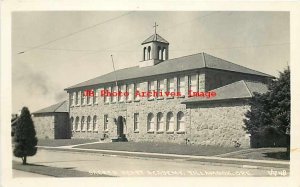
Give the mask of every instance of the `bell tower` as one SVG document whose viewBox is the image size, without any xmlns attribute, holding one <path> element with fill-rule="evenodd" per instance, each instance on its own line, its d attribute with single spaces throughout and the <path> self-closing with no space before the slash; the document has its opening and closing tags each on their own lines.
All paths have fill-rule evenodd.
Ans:
<svg viewBox="0 0 300 187">
<path fill-rule="evenodd" d="M 155 32 L 152 36 L 148 37 L 145 41 L 142 42 L 142 60 L 139 64 L 139 67 L 153 66 L 164 61 L 164 60 L 168 60 L 169 50 L 169 42 L 156 33 L 156 30 L 158 26 L 155 21 L 155 25 L 153 27 L 155 28 Z"/>
</svg>

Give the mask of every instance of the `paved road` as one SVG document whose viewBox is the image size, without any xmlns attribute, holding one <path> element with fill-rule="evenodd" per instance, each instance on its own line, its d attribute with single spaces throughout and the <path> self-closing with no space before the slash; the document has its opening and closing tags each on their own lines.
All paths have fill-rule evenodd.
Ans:
<svg viewBox="0 0 300 187">
<path fill-rule="evenodd" d="M 139 158 L 104 155 L 93 153 L 70 152 L 47 150 L 39 150 L 37 154 L 33 157 L 29 157 L 28 162 L 43 165 L 71 169 L 88 172 L 92 175 L 105 174 L 115 176 L 189 176 L 193 176 L 197 177 L 202 176 L 270 176 L 271 170 L 273 174 L 277 171 L 288 174 L 288 171 L 284 172 L 283 169 L 274 168 L 269 170 L 261 169 L 242 168 L 226 165 L 227 166 L 216 165 L 212 165 L 208 163 L 201 163 L 194 161 L 188 161 L 184 159 L 166 159 L 144 158 Z"/>
<path fill-rule="evenodd" d="M 46 178 L 50 177 L 50 176 L 38 174 L 34 173 L 28 172 L 17 170 L 13 170 L 13 177 L 48 177 Z"/>
</svg>

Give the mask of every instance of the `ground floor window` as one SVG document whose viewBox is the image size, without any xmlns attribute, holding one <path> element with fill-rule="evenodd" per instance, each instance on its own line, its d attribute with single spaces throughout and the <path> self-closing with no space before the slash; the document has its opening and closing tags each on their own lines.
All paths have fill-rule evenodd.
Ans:
<svg viewBox="0 0 300 187">
<path fill-rule="evenodd" d="M 154 132 L 154 115 L 151 113 L 148 114 L 147 123 L 147 131 L 150 132 Z"/>
<path fill-rule="evenodd" d="M 76 131 L 80 131 L 79 121 L 79 117 L 76 117 L 75 124 L 75 129 Z"/>
<path fill-rule="evenodd" d="M 185 120 L 184 113 L 180 111 L 179 113 L 178 111 L 177 118 L 177 131 L 181 131 L 181 132 L 185 131 Z"/>
<path fill-rule="evenodd" d="M 94 116 L 93 119 L 93 129 L 94 133 L 96 131 L 98 131 L 97 124 L 97 116 Z"/>
<path fill-rule="evenodd" d="M 87 130 L 90 131 L 92 130 L 91 125 L 91 117 L 89 115 L 87 118 Z"/>
<path fill-rule="evenodd" d="M 163 115 L 161 112 L 157 114 L 157 131 L 158 131 L 162 132 L 164 128 L 163 126 L 164 122 Z"/>
<path fill-rule="evenodd" d="M 139 130 L 139 113 L 134 113 L 134 132 L 138 132 Z"/>
<path fill-rule="evenodd" d="M 104 115 L 104 131 L 107 131 L 108 129 L 108 115 Z"/>
<path fill-rule="evenodd" d="M 167 132 L 174 132 L 174 117 L 172 112 L 169 112 L 167 115 L 166 128 Z"/>
</svg>

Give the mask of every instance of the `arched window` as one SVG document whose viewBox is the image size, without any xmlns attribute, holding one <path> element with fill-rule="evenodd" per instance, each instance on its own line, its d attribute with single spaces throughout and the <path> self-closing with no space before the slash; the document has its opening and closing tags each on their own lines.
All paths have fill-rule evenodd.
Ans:
<svg viewBox="0 0 300 187">
<path fill-rule="evenodd" d="M 152 47 L 148 46 L 148 60 L 151 59 L 151 48 Z"/>
<path fill-rule="evenodd" d="M 93 118 L 93 129 L 94 133 L 96 131 L 98 131 L 97 124 L 97 118 L 96 114 Z"/>
<path fill-rule="evenodd" d="M 71 131 L 74 131 L 75 129 L 74 122 L 74 118 L 72 116 L 70 119 L 70 125 Z"/>
<path fill-rule="evenodd" d="M 75 120 L 75 130 L 77 131 L 81 130 L 79 128 L 79 117 L 77 116 Z"/>
<path fill-rule="evenodd" d="M 185 120 L 184 113 L 180 111 L 179 113 L 178 111 L 177 118 L 177 131 L 185 131 Z"/>
<path fill-rule="evenodd" d="M 154 130 L 154 115 L 151 113 L 148 114 L 147 123 L 147 131 L 149 132 L 153 132 Z"/>
<path fill-rule="evenodd" d="M 163 131 L 164 128 L 163 125 L 164 122 L 163 115 L 161 112 L 157 114 L 157 131 Z"/>
<path fill-rule="evenodd" d="M 174 117 L 172 112 L 170 112 L 167 114 L 166 129 L 168 132 L 173 132 L 174 130 Z"/>
<path fill-rule="evenodd" d="M 148 48 L 144 47 L 143 52 L 143 60 L 147 60 L 147 49 Z"/>
<path fill-rule="evenodd" d="M 162 47 L 158 46 L 158 59 L 161 60 L 162 58 L 162 53 L 161 48 Z"/>
<path fill-rule="evenodd" d="M 81 131 L 85 131 L 85 124 L 84 126 L 85 121 L 85 117 L 83 116 L 82 115 L 81 122 Z"/>
<path fill-rule="evenodd" d="M 87 130 L 90 131 L 92 130 L 91 125 L 91 117 L 89 115 L 87 118 Z"/>
<path fill-rule="evenodd" d="M 162 51 L 162 60 L 166 60 L 166 48 L 163 48 Z"/>
</svg>

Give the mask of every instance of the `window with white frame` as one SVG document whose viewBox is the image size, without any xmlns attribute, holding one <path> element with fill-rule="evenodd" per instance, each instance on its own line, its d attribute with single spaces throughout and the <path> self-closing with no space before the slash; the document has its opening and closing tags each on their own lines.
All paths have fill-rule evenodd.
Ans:
<svg viewBox="0 0 300 187">
<path fill-rule="evenodd" d="M 121 85 L 120 88 L 121 93 L 122 93 L 120 97 L 119 95 L 119 100 L 120 102 L 124 102 L 126 97 L 127 96 L 124 96 L 125 91 L 126 93 L 126 83 L 125 85 Z"/>
<path fill-rule="evenodd" d="M 179 113 L 178 111 L 177 118 L 177 131 L 182 132 L 186 131 L 185 130 L 185 118 L 184 113 L 180 111 Z"/>
<path fill-rule="evenodd" d="M 159 95 L 159 92 L 164 92 L 164 79 L 160 79 L 162 80 L 158 80 L 157 83 L 157 89 Z M 161 96 L 159 96 L 159 98 L 164 98 Z"/>
<path fill-rule="evenodd" d="M 147 119 L 147 131 L 150 132 L 154 132 L 154 117 L 153 113 L 149 113 Z"/>
<path fill-rule="evenodd" d="M 80 131 L 79 119 L 78 115 L 75 120 L 75 129 L 76 131 Z"/>
<path fill-rule="evenodd" d="M 86 100 L 86 96 L 84 96 L 84 91 L 81 91 L 81 105 L 85 105 Z"/>
<path fill-rule="evenodd" d="M 134 113 L 134 132 L 138 132 L 139 130 L 139 113 Z"/>
<path fill-rule="evenodd" d="M 185 94 L 185 77 L 183 76 L 179 77 L 178 76 L 177 83 L 177 91 L 180 92 L 181 96 L 184 96 Z"/>
<path fill-rule="evenodd" d="M 167 81 L 167 90 L 166 88 L 167 92 L 174 92 L 175 91 L 174 86 L 174 78 L 168 78 Z M 168 96 L 171 97 L 173 96 Z"/>
<path fill-rule="evenodd" d="M 69 94 L 70 102 L 70 106 L 74 106 L 74 94 L 76 93 L 71 93 Z"/>
<path fill-rule="evenodd" d="M 194 75 L 187 76 L 189 77 L 188 84 L 188 91 L 195 92 L 197 92 L 197 87 L 198 89 L 197 84 L 198 81 L 197 80 L 197 75 L 196 74 Z"/>
<path fill-rule="evenodd" d="M 167 115 L 166 128 L 167 132 L 174 132 L 174 117 L 172 112 L 169 112 Z"/>
<path fill-rule="evenodd" d="M 153 91 L 155 91 L 155 85 L 154 81 L 148 81 L 148 92 L 152 92 L 151 96 L 147 97 L 150 99 L 151 99 L 155 98 L 153 96 Z"/>
<path fill-rule="evenodd" d="M 93 118 L 93 132 L 97 132 L 98 131 L 97 122 L 97 117 L 96 114 Z"/>
<path fill-rule="evenodd" d="M 91 96 L 89 92 L 91 91 L 89 89 L 87 92 L 86 90 L 86 95 L 87 103 L 89 106 L 92 102 L 90 101 L 92 101 Z"/>
<path fill-rule="evenodd" d="M 105 95 L 104 96 L 104 103 L 109 103 L 110 99 L 110 97 Z M 104 88 L 105 92 L 106 90 L 111 91 L 110 89 L 111 89 L 109 86 L 108 88 Z"/>
<path fill-rule="evenodd" d="M 100 89 L 94 89 L 93 103 L 94 104 L 98 104 L 99 99 Z"/>
<path fill-rule="evenodd" d="M 80 104 L 81 92 L 79 91 L 77 92 L 76 93 L 76 98 L 75 105 L 79 105 Z"/>
<path fill-rule="evenodd" d="M 92 131 L 91 121 L 91 117 L 89 115 L 87 118 L 87 129 L 88 131 Z"/>
<path fill-rule="evenodd" d="M 108 115 L 106 115 L 108 114 L 104 115 L 104 131 L 107 131 L 108 129 Z"/>
<path fill-rule="evenodd" d="M 112 102 L 117 102 L 117 94 L 114 94 L 112 97 Z M 112 89 L 112 93 L 116 93 L 117 91 L 117 86 L 113 86 Z"/>
<path fill-rule="evenodd" d="M 81 131 L 85 131 L 85 118 L 86 117 L 82 116 L 81 121 Z"/>
<path fill-rule="evenodd" d="M 135 93 L 134 92 L 134 88 L 133 90 L 134 85 L 132 84 L 128 84 L 126 88 L 126 93 L 127 91 L 128 95 L 126 98 L 127 101 L 132 101 L 133 99 L 133 97 Z"/>
<path fill-rule="evenodd" d="M 74 118 L 72 116 L 70 119 L 70 125 L 71 131 L 74 131 L 75 129 L 74 122 Z"/>
<path fill-rule="evenodd" d="M 135 94 L 138 92 L 136 91 L 140 91 L 140 83 L 135 83 L 134 86 L 134 99 L 135 101 L 139 101 L 140 99 L 140 98 L 139 94 Z"/>
<path fill-rule="evenodd" d="M 163 115 L 160 111 L 157 115 L 157 130 L 158 132 L 162 132 L 164 130 L 164 126 L 163 128 L 164 124 L 163 126 L 164 123 L 164 120 Z"/>
</svg>

